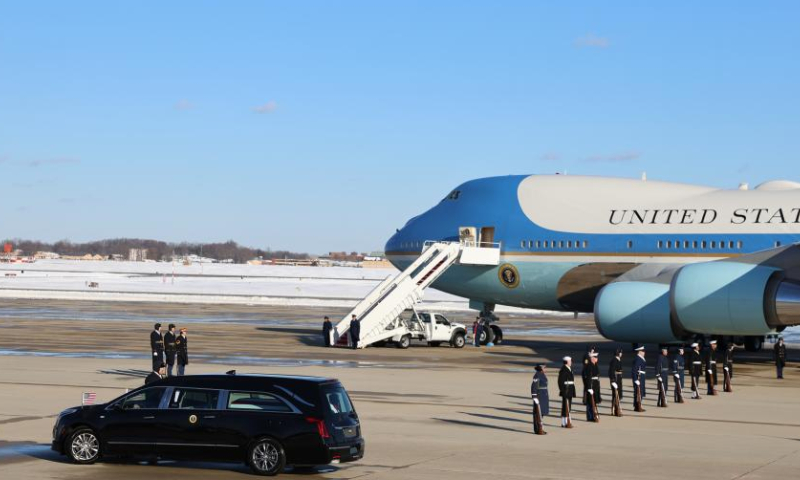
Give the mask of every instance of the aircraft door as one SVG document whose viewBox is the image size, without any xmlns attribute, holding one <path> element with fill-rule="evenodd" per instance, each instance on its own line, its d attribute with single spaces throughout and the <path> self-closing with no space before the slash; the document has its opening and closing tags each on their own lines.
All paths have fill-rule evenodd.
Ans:
<svg viewBox="0 0 800 480">
<path fill-rule="evenodd" d="M 480 242 L 479 246 L 485 248 L 491 248 L 494 241 L 495 227 L 482 227 L 481 229 L 479 242 Z"/>
</svg>

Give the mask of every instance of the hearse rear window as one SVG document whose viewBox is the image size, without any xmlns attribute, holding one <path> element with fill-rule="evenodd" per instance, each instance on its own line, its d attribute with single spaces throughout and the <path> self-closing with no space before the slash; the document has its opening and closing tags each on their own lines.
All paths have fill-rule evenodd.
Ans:
<svg viewBox="0 0 800 480">
<path fill-rule="evenodd" d="M 172 395 L 168 408 L 173 409 L 216 409 L 220 391 L 212 390 L 176 389 Z"/>
<path fill-rule="evenodd" d="M 276 412 L 290 412 L 293 410 L 279 399 L 271 395 L 264 393 L 242 392 L 230 392 L 228 402 L 228 409 L 265 411 Z"/>
<path fill-rule="evenodd" d="M 328 405 L 329 413 L 336 415 L 347 415 L 353 412 L 353 408 L 351 404 L 348 396 L 343 388 L 339 387 L 331 391 L 326 392 L 325 395 Z"/>
</svg>

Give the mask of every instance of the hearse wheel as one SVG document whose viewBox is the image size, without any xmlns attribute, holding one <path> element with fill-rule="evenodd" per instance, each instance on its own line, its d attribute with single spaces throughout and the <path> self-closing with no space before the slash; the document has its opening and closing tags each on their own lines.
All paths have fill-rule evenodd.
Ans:
<svg viewBox="0 0 800 480">
<path fill-rule="evenodd" d="M 251 446 L 248 456 L 248 462 L 252 470 L 258 475 L 273 476 L 282 472 L 285 466 L 286 458 L 283 447 L 277 441 L 268 438 L 264 438 L 257 441 Z"/>
<path fill-rule="evenodd" d="M 90 464 L 95 462 L 100 456 L 100 442 L 93 430 L 86 428 L 80 428 L 70 435 L 67 441 L 67 453 L 73 462 L 80 464 Z"/>
</svg>

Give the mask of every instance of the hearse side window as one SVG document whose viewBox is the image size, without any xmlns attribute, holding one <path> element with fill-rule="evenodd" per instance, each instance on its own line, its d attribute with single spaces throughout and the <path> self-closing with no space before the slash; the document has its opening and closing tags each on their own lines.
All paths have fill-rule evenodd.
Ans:
<svg viewBox="0 0 800 480">
<path fill-rule="evenodd" d="M 251 410 L 275 412 L 292 412 L 293 410 L 282 401 L 274 396 L 266 393 L 242 392 L 235 392 L 233 391 L 229 393 L 227 408 L 235 410 Z"/>
<path fill-rule="evenodd" d="M 172 395 L 168 408 L 173 409 L 205 409 L 212 410 L 217 408 L 217 404 L 220 392 L 215 390 L 180 389 L 176 388 Z"/>
<path fill-rule="evenodd" d="M 333 391 L 327 392 L 325 394 L 330 414 L 338 415 L 347 415 L 353 412 L 353 408 L 346 393 L 343 389 L 339 388 Z"/>
<path fill-rule="evenodd" d="M 158 409 L 163 395 L 166 389 L 165 387 L 154 387 L 143 390 L 124 399 L 119 404 L 123 410 L 154 409 Z"/>
</svg>

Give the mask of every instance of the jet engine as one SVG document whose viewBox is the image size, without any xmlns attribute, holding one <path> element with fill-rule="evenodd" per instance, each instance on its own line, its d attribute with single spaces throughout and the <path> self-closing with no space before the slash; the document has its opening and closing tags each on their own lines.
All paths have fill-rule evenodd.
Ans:
<svg viewBox="0 0 800 480">
<path fill-rule="evenodd" d="M 800 285 L 785 278 L 784 270 L 770 266 L 722 261 L 686 265 L 679 270 L 673 278 L 670 290 L 670 301 L 674 315 L 676 331 L 724 335 L 763 335 L 775 329 L 781 330 L 787 326 L 800 324 Z"/>
<path fill-rule="evenodd" d="M 595 299 L 594 314 L 597 328 L 604 337 L 618 341 L 649 343 L 668 343 L 681 341 L 673 332 L 670 313 L 670 288 L 667 284 L 638 281 L 623 281 L 609 284 L 602 288 Z"/>
</svg>

